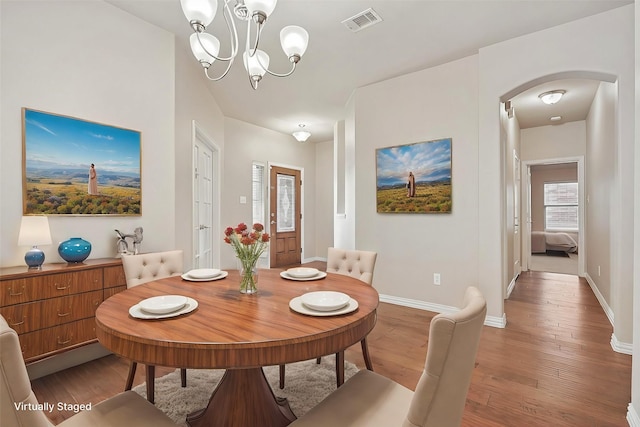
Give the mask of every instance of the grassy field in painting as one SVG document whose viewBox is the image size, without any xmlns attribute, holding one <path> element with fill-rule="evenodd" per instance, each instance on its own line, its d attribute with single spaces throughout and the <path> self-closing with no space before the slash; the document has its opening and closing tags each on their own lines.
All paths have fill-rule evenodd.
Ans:
<svg viewBox="0 0 640 427">
<path fill-rule="evenodd" d="M 87 183 L 75 183 L 63 180 L 47 179 L 47 182 L 26 182 L 26 212 L 30 214 L 57 214 L 61 215 L 72 214 L 140 215 L 141 211 L 140 205 L 141 193 L 139 188 L 99 185 L 99 195 L 87 195 Z"/>
<path fill-rule="evenodd" d="M 390 212 L 403 213 L 423 213 L 427 212 L 438 213 L 446 213 L 451 212 L 452 204 L 452 195 L 450 183 L 439 183 L 435 184 L 416 184 L 416 196 L 411 198 L 407 197 L 407 189 L 402 187 L 378 189 L 376 194 L 377 204 L 377 212 L 386 213 Z"/>
</svg>

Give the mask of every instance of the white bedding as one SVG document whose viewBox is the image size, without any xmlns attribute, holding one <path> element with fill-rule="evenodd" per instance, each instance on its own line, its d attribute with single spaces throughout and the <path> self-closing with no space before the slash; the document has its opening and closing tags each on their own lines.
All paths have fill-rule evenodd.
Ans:
<svg viewBox="0 0 640 427">
<path fill-rule="evenodd" d="M 563 232 L 551 232 L 533 231 L 531 234 L 531 245 L 532 253 L 543 253 L 549 250 L 569 252 L 577 252 L 578 246 L 577 242 L 570 234 Z"/>
</svg>

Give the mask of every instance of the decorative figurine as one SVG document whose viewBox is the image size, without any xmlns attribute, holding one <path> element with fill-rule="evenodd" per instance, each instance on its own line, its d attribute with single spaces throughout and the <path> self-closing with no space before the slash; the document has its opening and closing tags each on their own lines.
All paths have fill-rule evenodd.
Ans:
<svg viewBox="0 0 640 427">
<path fill-rule="evenodd" d="M 131 254 L 135 255 L 139 254 L 140 246 L 143 239 L 143 227 L 138 227 L 134 229 L 134 234 L 125 234 L 120 231 L 116 229 L 115 230 L 118 236 L 117 246 L 117 250 L 118 256 Z M 133 247 L 133 253 L 129 249 L 129 244 L 126 239 L 128 238 L 132 239 Z"/>
</svg>

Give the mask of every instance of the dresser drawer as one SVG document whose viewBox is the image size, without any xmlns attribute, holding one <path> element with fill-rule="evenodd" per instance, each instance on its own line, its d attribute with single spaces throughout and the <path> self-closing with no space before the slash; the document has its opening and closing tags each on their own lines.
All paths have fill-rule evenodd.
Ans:
<svg viewBox="0 0 640 427">
<path fill-rule="evenodd" d="M 103 299 L 102 290 L 49 299 L 30 303 L 14 305 L 0 308 L 0 313 L 7 321 L 9 325 L 19 334 L 33 331 L 94 316 L 97 308 Z"/>
<path fill-rule="evenodd" d="M 102 269 L 91 269 L 69 273 L 59 273 L 42 276 L 31 277 L 22 279 L 3 280 L 0 284 L 0 306 L 5 306 L 33 301 L 42 299 L 53 298 L 83 292 L 102 289 L 103 285 L 102 273 Z"/>
<path fill-rule="evenodd" d="M 96 339 L 95 324 L 95 318 L 88 318 L 58 326 L 39 330 L 34 332 L 24 334 L 20 336 L 23 357 L 27 363 L 42 358 L 49 356 L 56 352 L 72 347 L 87 343 Z"/>
<path fill-rule="evenodd" d="M 108 288 L 124 286 L 126 287 L 126 279 L 123 267 L 120 265 L 116 266 L 108 267 L 103 268 L 104 274 L 104 288 Z"/>
</svg>

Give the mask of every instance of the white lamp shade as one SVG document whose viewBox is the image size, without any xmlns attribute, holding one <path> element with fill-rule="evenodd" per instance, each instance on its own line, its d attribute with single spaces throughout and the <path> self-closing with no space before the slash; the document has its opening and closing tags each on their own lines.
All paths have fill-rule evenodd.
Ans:
<svg viewBox="0 0 640 427">
<path fill-rule="evenodd" d="M 307 31 L 301 27 L 292 25 L 283 28 L 280 33 L 280 38 L 282 49 L 288 57 L 295 55 L 302 57 L 306 50 L 308 45 L 309 36 Z"/>
<path fill-rule="evenodd" d="M 181 4 L 183 12 L 188 21 L 191 22 L 195 21 L 200 23 L 205 27 L 211 23 L 215 17 L 218 5 L 216 0 L 181 0 Z"/>
<path fill-rule="evenodd" d="M 220 41 L 214 36 L 207 33 L 197 33 L 193 32 L 190 37 L 190 41 L 191 49 L 194 55 L 203 65 L 207 66 L 213 63 L 215 59 L 211 54 L 218 56 L 220 47 Z"/>
<path fill-rule="evenodd" d="M 254 12 L 259 11 L 264 13 L 267 17 L 271 15 L 276 6 L 277 0 L 245 0 L 245 5 L 249 12 L 250 16 L 252 16 Z"/>
<path fill-rule="evenodd" d="M 256 50 L 255 54 L 250 57 L 246 51 L 243 55 L 243 60 L 245 67 L 248 72 L 250 76 L 264 76 L 265 72 L 265 69 L 269 67 L 269 56 L 265 52 L 260 50 Z"/>
<path fill-rule="evenodd" d="M 311 133 L 307 131 L 295 131 L 297 132 L 293 132 L 292 134 L 297 141 L 301 142 L 305 142 L 311 135 Z"/>
<path fill-rule="evenodd" d="M 48 217 L 44 216 L 24 216 L 22 219 L 19 233 L 18 242 L 18 246 L 27 246 L 48 245 L 52 244 L 52 242 L 49 225 Z"/>
<path fill-rule="evenodd" d="M 565 92 L 564 90 L 556 90 L 558 91 L 553 91 L 542 93 L 544 94 L 539 95 L 539 97 L 542 101 L 544 103 L 548 105 L 554 104 L 556 103 L 561 99 Z"/>
</svg>

